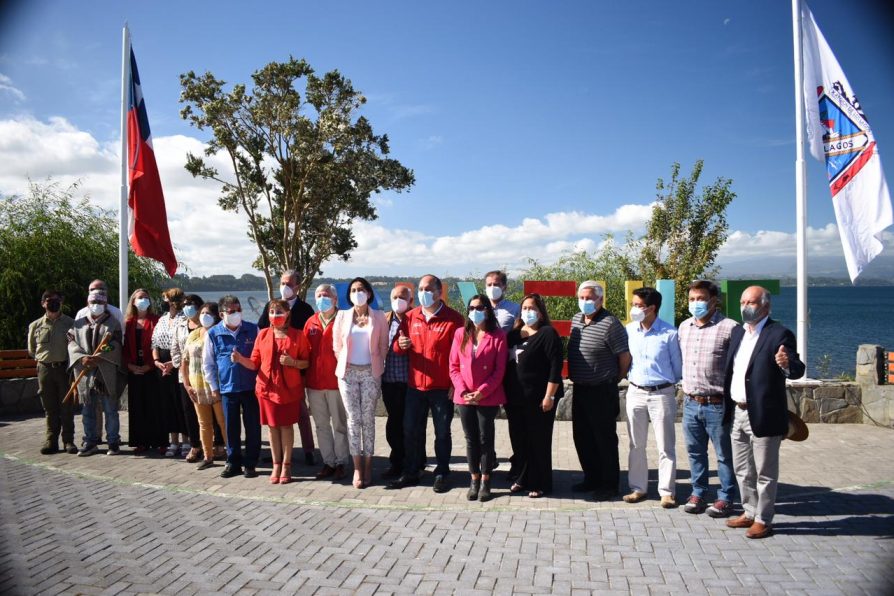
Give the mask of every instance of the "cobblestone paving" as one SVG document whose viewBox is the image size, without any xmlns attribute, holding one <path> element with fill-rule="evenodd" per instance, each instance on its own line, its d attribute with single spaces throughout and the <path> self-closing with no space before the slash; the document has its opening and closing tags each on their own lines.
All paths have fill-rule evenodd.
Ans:
<svg viewBox="0 0 894 596">
<path fill-rule="evenodd" d="M 487 504 L 465 502 L 461 430 L 454 428 L 454 490 L 439 496 L 427 486 L 388 492 L 379 485 L 360 492 L 343 483 L 301 481 L 285 486 L 270 486 L 264 478 L 220 480 L 217 468 L 197 473 L 191 465 L 162 458 L 39 456 L 42 421 L 30 418 L 0 425 L 0 594 L 396 593 L 537 593 L 894 594 L 894 462 L 890 456 L 892 431 L 860 425 L 814 425 L 807 443 L 783 445 L 781 488 L 774 538 L 753 542 L 708 516 L 659 509 L 654 498 L 642 504 L 594 503 L 573 497 L 567 486 L 578 478 L 568 422 L 556 424 L 557 491 L 555 497 L 538 501 L 510 495 L 499 481 L 498 498 Z M 680 443 L 678 499 L 688 495 L 685 449 Z M 507 455 L 506 429 L 499 427 L 498 454 Z M 310 477 L 312 468 L 295 465 L 296 477 Z"/>
</svg>

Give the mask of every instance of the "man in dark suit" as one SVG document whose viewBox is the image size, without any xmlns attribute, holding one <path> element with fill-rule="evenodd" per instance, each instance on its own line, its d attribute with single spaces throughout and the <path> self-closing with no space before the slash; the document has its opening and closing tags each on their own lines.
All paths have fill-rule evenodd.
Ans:
<svg viewBox="0 0 894 596">
<path fill-rule="evenodd" d="M 726 523 L 731 528 L 747 528 L 746 537 L 756 539 L 771 536 L 779 470 L 779 451 L 781 442 L 788 432 L 788 415 L 786 379 L 797 379 L 805 374 L 805 366 L 797 354 L 794 333 L 770 318 L 770 292 L 759 286 L 751 286 L 743 292 L 740 301 L 743 325 L 732 330 L 726 366 L 725 389 L 726 419 L 733 418 L 731 437 L 734 467 L 740 491 L 744 513 Z"/>
<path fill-rule="evenodd" d="M 297 271 L 291 270 L 283 273 L 280 280 L 280 294 L 283 300 L 288 302 L 291 314 L 288 326 L 302 331 L 306 322 L 314 315 L 314 309 L 297 294 L 298 282 Z M 306 402 L 302 398 L 302 404 L 298 423 L 302 446 L 305 456 L 305 464 L 310 465 L 315 465 L 314 448 L 315 448 L 308 410 Z M 259 330 L 270 326 L 268 311 L 270 306 L 268 301 L 262 310 L 257 323 Z"/>
</svg>

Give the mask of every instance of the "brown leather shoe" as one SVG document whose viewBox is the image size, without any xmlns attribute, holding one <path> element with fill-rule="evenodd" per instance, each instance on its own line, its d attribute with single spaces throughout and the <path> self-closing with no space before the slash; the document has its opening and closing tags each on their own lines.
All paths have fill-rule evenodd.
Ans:
<svg viewBox="0 0 894 596">
<path fill-rule="evenodd" d="M 772 526 L 755 521 L 746 532 L 745 536 L 750 539 L 759 539 L 768 537 L 773 534 Z"/>
<path fill-rule="evenodd" d="M 648 494 L 634 491 L 629 494 L 623 496 L 623 501 L 630 504 L 634 503 L 638 503 L 646 499 L 647 495 Z"/>
<path fill-rule="evenodd" d="M 669 509 L 677 507 L 677 503 L 674 496 L 666 495 L 661 497 L 660 503 L 662 508 Z"/>
<path fill-rule="evenodd" d="M 743 513 L 743 514 L 734 518 L 727 520 L 726 525 L 731 528 L 751 528 L 754 523 L 754 519 L 750 517 Z"/>
<path fill-rule="evenodd" d="M 334 469 L 333 475 L 332 476 L 334 480 L 340 480 L 344 478 L 346 474 L 343 464 L 337 464 Z"/>
<path fill-rule="evenodd" d="M 315 477 L 319 480 L 331 477 L 334 474 L 335 470 L 334 468 L 328 465 L 324 465 L 321 470 L 317 473 Z"/>
</svg>

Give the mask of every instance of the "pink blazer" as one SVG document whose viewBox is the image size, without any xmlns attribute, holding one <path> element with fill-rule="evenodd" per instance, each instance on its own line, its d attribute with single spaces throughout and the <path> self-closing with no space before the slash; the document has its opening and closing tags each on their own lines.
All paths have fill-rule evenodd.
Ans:
<svg viewBox="0 0 894 596">
<path fill-rule="evenodd" d="M 491 332 L 487 332 L 479 342 L 476 354 L 472 355 L 472 343 L 468 342 L 464 349 L 460 348 L 465 328 L 460 327 L 455 332 L 449 360 L 449 374 L 455 390 L 453 398 L 455 404 L 466 404 L 461 395 L 470 391 L 482 391 L 483 397 L 477 405 L 486 406 L 495 406 L 505 404 L 506 399 L 503 387 L 503 379 L 507 363 L 508 353 L 505 333 L 499 328 Z"/>
<path fill-rule="evenodd" d="M 388 326 L 385 315 L 381 310 L 369 308 L 369 316 L 371 329 L 370 338 L 371 372 L 374 377 L 381 377 L 384 371 L 384 364 L 388 346 Z M 350 347 L 350 337 L 353 324 L 353 309 L 339 310 L 333 323 L 333 350 L 336 356 L 337 364 L 335 373 L 338 378 L 343 379 L 345 375 Z"/>
</svg>

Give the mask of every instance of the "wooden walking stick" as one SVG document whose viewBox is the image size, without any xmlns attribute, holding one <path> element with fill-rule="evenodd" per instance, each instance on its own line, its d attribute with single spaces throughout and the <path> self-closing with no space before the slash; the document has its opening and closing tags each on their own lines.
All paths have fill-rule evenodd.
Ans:
<svg viewBox="0 0 894 596">
<path fill-rule="evenodd" d="M 78 385 L 80 381 L 88 371 L 89 367 L 84 367 L 77 376 L 63 400 L 63 404 L 72 396 L 76 393 Z M 91 357 L 97 357 L 102 352 L 112 350 L 108 345 L 112 338 L 112 334 L 107 332 L 97 347 Z"/>
</svg>

